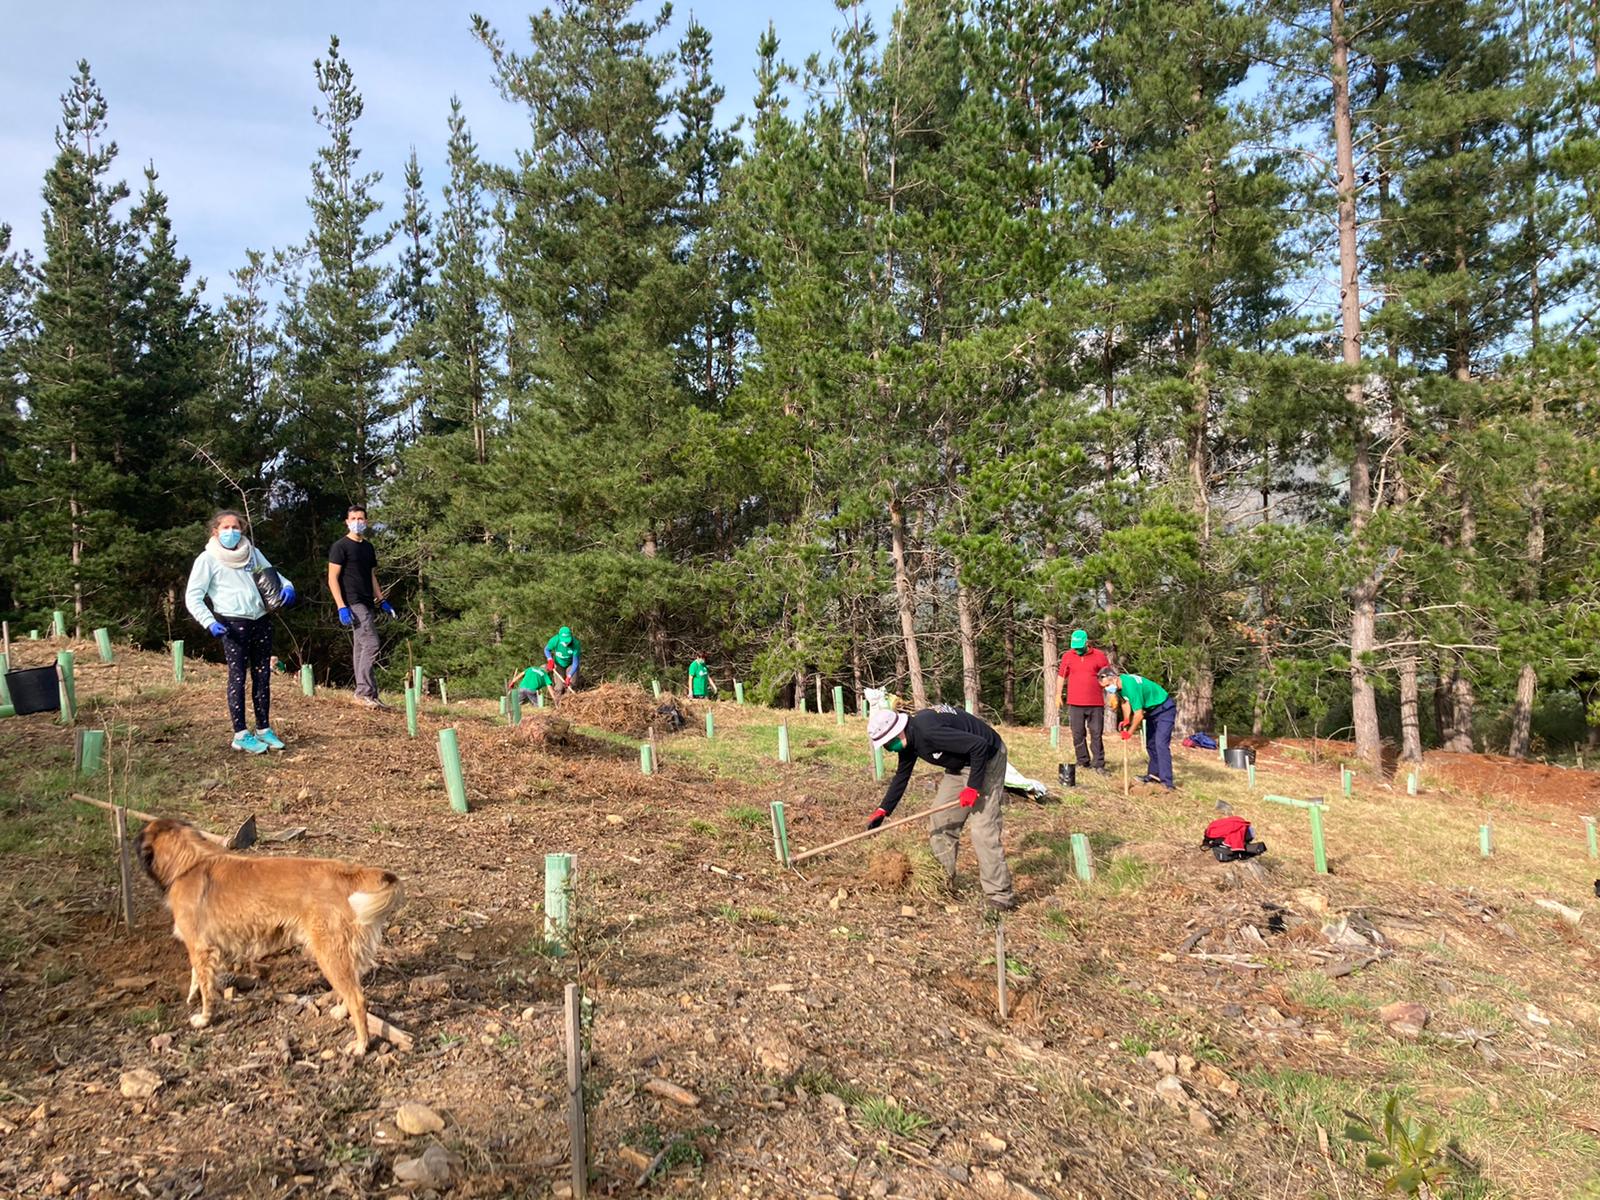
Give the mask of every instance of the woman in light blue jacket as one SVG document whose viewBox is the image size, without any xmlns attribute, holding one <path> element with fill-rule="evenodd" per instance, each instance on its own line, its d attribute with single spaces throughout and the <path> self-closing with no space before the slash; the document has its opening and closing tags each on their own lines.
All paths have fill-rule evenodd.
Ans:
<svg viewBox="0 0 1600 1200">
<path fill-rule="evenodd" d="M 232 749 L 253 754 L 285 748 L 270 726 L 270 684 L 272 649 L 271 621 L 252 572 L 270 564 L 244 534 L 243 517 L 228 509 L 213 516 L 208 544 L 193 563 L 186 592 L 186 606 L 197 622 L 223 641 L 228 670 L 228 705 L 234 731 Z M 256 727 L 253 733 L 246 726 L 244 702 L 245 669 L 249 670 Z M 288 579 L 281 579 L 285 606 L 294 602 L 296 594 Z"/>
</svg>

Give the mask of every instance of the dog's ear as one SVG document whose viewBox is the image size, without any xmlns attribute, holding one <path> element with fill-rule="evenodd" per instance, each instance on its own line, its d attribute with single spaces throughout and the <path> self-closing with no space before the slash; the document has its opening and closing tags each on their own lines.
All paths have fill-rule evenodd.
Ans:
<svg viewBox="0 0 1600 1200">
<path fill-rule="evenodd" d="M 164 884 L 157 874 L 154 866 L 155 852 L 154 842 L 160 835 L 159 822 L 147 822 L 140 831 L 135 843 L 137 854 L 141 867 L 152 880 L 164 889 Z"/>
</svg>

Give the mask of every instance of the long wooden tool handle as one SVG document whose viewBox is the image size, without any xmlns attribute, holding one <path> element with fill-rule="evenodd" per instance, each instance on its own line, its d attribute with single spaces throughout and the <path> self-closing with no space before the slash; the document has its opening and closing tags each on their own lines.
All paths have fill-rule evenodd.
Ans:
<svg viewBox="0 0 1600 1200">
<path fill-rule="evenodd" d="M 116 812 L 120 808 L 128 815 L 142 821 L 153 821 L 157 819 L 150 814 L 124 806 L 120 806 L 75 792 L 70 794 L 70 798 L 76 801 L 100 808 L 110 812 Z"/>
<path fill-rule="evenodd" d="M 789 864 L 793 865 L 810 858 L 853 842 L 881 833 L 885 831 L 959 806 L 961 801 L 957 800 L 920 813 L 886 822 L 879 827 L 855 834 L 791 857 Z"/>
</svg>

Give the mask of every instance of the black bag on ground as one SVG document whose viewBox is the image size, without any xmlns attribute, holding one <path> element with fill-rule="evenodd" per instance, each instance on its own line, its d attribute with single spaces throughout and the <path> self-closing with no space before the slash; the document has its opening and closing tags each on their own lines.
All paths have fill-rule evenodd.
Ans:
<svg viewBox="0 0 1600 1200">
<path fill-rule="evenodd" d="M 657 715 L 663 717 L 670 731 L 675 732 L 681 731 L 686 726 L 686 720 L 681 711 L 675 703 L 669 701 L 660 705 L 656 709 Z"/>
<path fill-rule="evenodd" d="M 260 566 L 252 566 L 252 576 L 260 594 L 264 606 L 268 612 L 275 612 L 284 606 L 283 586 L 281 577 L 275 568 L 263 562 Z"/>
</svg>

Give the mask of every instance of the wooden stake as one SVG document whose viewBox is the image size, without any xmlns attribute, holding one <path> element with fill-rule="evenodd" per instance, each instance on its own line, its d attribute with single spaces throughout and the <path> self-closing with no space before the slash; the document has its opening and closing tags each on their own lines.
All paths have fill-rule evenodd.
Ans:
<svg viewBox="0 0 1600 1200">
<path fill-rule="evenodd" d="M 314 668 L 308 663 L 302 665 L 300 674 L 302 690 L 306 697 L 313 697 L 315 692 Z"/>
<path fill-rule="evenodd" d="M 560 954 L 570 949 L 573 920 L 571 897 L 572 893 L 572 879 L 575 868 L 575 856 L 568 853 L 552 853 L 545 856 L 544 936 L 547 943 Z"/>
<path fill-rule="evenodd" d="M 1087 835 L 1080 833 L 1072 833 L 1070 840 L 1076 877 L 1083 882 L 1091 882 L 1094 876 L 1093 862 Z"/>
<path fill-rule="evenodd" d="M 417 699 L 415 690 L 408 684 L 404 692 L 404 700 L 408 735 L 414 739 L 417 734 Z"/>
<path fill-rule="evenodd" d="M 565 1049 L 567 1062 L 568 1116 L 570 1139 L 572 1194 L 574 1200 L 587 1200 L 588 1148 L 582 1078 L 582 991 L 580 985 L 570 982 L 565 988 Z"/>
<path fill-rule="evenodd" d="M 789 733 L 786 722 L 780 724 L 778 730 L 778 760 L 782 763 L 790 763 Z"/>
<path fill-rule="evenodd" d="M 1008 1001 L 1004 922 L 1001 918 L 996 923 L 995 954 L 997 966 L 997 1003 L 999 1019 L 1003 1021 L 1008 1020 Z"/>
<path fill-rule="evenodd" d="M 960 802 L 956 800 L 933 808 L 920 813 L 886 822 L 878 828 L 857 833 L 790 857 L 789 865 L 796 865 L 803 861 L 857 841 L 880 834 L 890 829 L 904 825 L 959 806 Z"/>
<path fill-rule="evenodd" d="M 103 626 L 94 630 L 94 636 L 102 663 L 111 664 L 114 660 L 114 653 L 109 630 Z"/>
<path fill-rule="evenodd" d="M 775 856 L 780 865 L 787 867 L 791 864 L 783 802 L 775 801 L 770 804 L 770 811 L 774 840 Z"/>
<path fill-rule="evenodd" d="M 452 809 L 459 813 L 467 813 L 469 809 L 456 729 L 452 728 L 439 729 L 438 737 L 439 753 Z"/>
<path fill-rule="evenodd" d="M 1321 874 L 1329 874 L 1328 869 L 1323 826 L 1323 805 L 1315 804 L 1308 807 L 1310 821 L 1312 845 L 1315 871 Z"/>
<path fill-rule="evenodd" d="M 127 827 L 127 809 L 119 805 L 115 809 L 111 817 L 118 851 L 121 913 L 124 926 L 131 928 L 133 913 L 132 875 Z"/>
<path fill-rule="evenodd" d="M 184 658 L 185 644 L 183 639 L 177 639 L 171 643 L 174 677 L 175 681 L 180 683 L 184 681 Z"/>
</svg>

